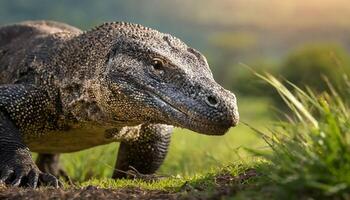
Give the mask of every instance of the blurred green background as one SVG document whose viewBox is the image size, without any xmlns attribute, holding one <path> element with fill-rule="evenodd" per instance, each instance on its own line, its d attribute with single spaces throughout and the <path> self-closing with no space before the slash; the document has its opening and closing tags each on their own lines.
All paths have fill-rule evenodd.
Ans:
<svg viewBox="0 0 350 200">
<path fill-rule="evenodd" d="M 176 36 L 206 55 L 216 80 L 226 88 L 234 92 L 237 96 L 242 121 L 259 128 L 266 128 L 275 116 L 275 110 L 286 109 L 281 106 L 279 95 L 253 75 L 246 65 L 257 71 L 266 71 L 289 80 L 300 86 L 309 85 L 318 90 L 327 88 L 320 76 L 326 75 L 335 82 L 341 78 L 340 74 L 349 71 L 350 29 L 350 2 L 346 0 L 230 0 L 149 0 L 145 1 L 135 0 L 59 0 L 55 1 L 43 0 L 1 0 L 0 5 L 0 26 L 25 20 L 47 19 L 65 22 L 86 30 L 107 21 L 125 21 L 142 24 Z M 266 148 L 263 142 L 247 127 L 241 124 L 222 137 L 205 136 L 181 129 L 175 130 L 168 157 L 159 172 L 163 174 L 179 175 L 190 175 L 207 171 L 214 167 L 230 164 L 249 157 L 244 148 Z M 63 156 L 62 161 L 69 174 L 80 181 L 92 177 L 110 176 L 116 156 L 117 144 L 111 144 L 106 146 Z"/>
</svg>

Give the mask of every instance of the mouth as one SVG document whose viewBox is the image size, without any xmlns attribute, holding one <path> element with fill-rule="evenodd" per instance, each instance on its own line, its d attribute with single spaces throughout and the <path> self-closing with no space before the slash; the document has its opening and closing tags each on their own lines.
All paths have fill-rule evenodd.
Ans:
<svg viewBox="0 0 350 200">
<path fill-rule="evenodd" d="M 162 97 L 158 94 L 151 92 L 148 90 L 146 90 L 149 95 L 156 101 L 157 101 L 161 108 L 162 107 L 166 111 L 167 115 L 167 116 L 172 123 L 172 125 L 179 127 L 187 128 L 196 132 L 207 135 L 224 135 L 232 126 L 233 125 L 223 124 L 217 124 L 209 123 L 203 120 L 199 120 L 195 118 L 197 117 L 192 115 L 186 110 L 180 109 L 172 103 Z M 166 122 L 164 123 L 168 123 L 170 122 Z M 235 122 L 234 127 L 236 124 Z"/>
<path fill-rule="evenodd" d="M 171 103 L 163 98 L 159 95 L 155 93 L 148 91 L 146 92 L 151 96 L 157 101 L 161 104 L 165 104 L 170 108 L 177 113 L 178 113 L 188 118 L 189 116 L 189 114 L 185 111 L 179 109 Z"/>
</svg>

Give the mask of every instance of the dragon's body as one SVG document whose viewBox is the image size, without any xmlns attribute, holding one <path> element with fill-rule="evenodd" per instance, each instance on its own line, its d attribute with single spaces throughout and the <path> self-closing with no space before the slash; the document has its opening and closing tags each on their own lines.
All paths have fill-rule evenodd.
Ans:
<svg viewBox="0 0 350 200">
<path fill-rule="evenodd" d="M 177 38 L 140 25 L 125 23 L 107 23 L 86 32 L 62 23 L 46 21 L 31 21 L 0 28 L 0 164 L 1 180 L 17 185 L 27 184 L 36 187 L 37 177 L 44 183 L 57 184 L 57 179 L 40 171 L 55 173 L 55 170 L 49 170 L 52 161 L 59 153 L 76 151 L 116 141 L 121 143 L 114 177 L 124 177 L 120 170 L 126 170 L 131 166 L 143 173 L 153 173 L 160 165 L 165 157 L 170 140 L 173 125 L 182 127 L 206 134 L 222 134 L 237 123 L 238 116 L 235 98 L 233 94 L 219 86 L 214 80 L 204 56 L 197 51 L 187 46 Z M 35 166 L 30 156 L 29 150 L 40 153 L 37 163 L 40 169 Z"/>
</svg>

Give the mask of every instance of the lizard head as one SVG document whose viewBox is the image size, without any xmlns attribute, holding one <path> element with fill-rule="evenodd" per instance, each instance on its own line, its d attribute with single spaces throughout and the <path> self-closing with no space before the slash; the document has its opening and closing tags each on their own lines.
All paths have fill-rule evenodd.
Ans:
<svg viewBox="0 0 350 200">
<path fill-rule="evenodd" d="M 104 31 L 111 44 L 106 50 L 103 74 L 99 74 L 102 86 L 100 100 L 105 111 L 110 111 L 114 120 L 127 124 L 150 123 L 163 123 L 189 129 L 200 133 L 214 135 L 222 135 L 231 127 L 235 126 L 238 122 L 239 118 L 235 95 L 222 87 L 214 80 L 206 59 L 200 52 L 188 46 L 180 40 L 168 34 L 161 33 L 155 30 L 134 24 L 124 23 L 109 23 L 100 27 L 98 31 Z"/>
</svg>

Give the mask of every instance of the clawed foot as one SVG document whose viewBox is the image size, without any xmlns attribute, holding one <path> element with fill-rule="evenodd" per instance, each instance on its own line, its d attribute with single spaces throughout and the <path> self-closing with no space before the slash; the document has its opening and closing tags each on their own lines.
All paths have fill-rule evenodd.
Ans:
<svg viewBox="0 0 350 200">
<path fill-rule="evenodd" d="M 0 183 L 8 185 L 26 187 L 36 188 L 38 186 L 52 186 L 56 188 L 63 186 L 56 177 L 50 174 L 41 172 L 34 163 L 29 152 L 24 149 L 20 149 L 12 152 L 2 152 L 0 155 L 1 160 L 0 161 Z"/>
<path fill-rule="evenodd" d="M 60 155 L 58 154 L 39 154 L 37 158 L 36 163 L 37 166 L 42 172 L 54 175 L 56 177 L 62 178 L 64 181 L 70 185 L 74 185 L 73 181 L 72 181 L 68 175 L 64 170 L 59 164 L 59 159 Z"/>
<path fill-rule="evenodd" d="M 119 172 L 126 174 L 126 178 L 129 179 L 140 179 L 144 181 L 155 181 L 160 180 L 166 178 L 167 178 L 167 176 L 152 174 L 143 174 L 138 171 L 138 170 L 131 166 L 129 166 L 129 170 L 125 171 L 120 170 L 116 169 Z"/>
</svg>

